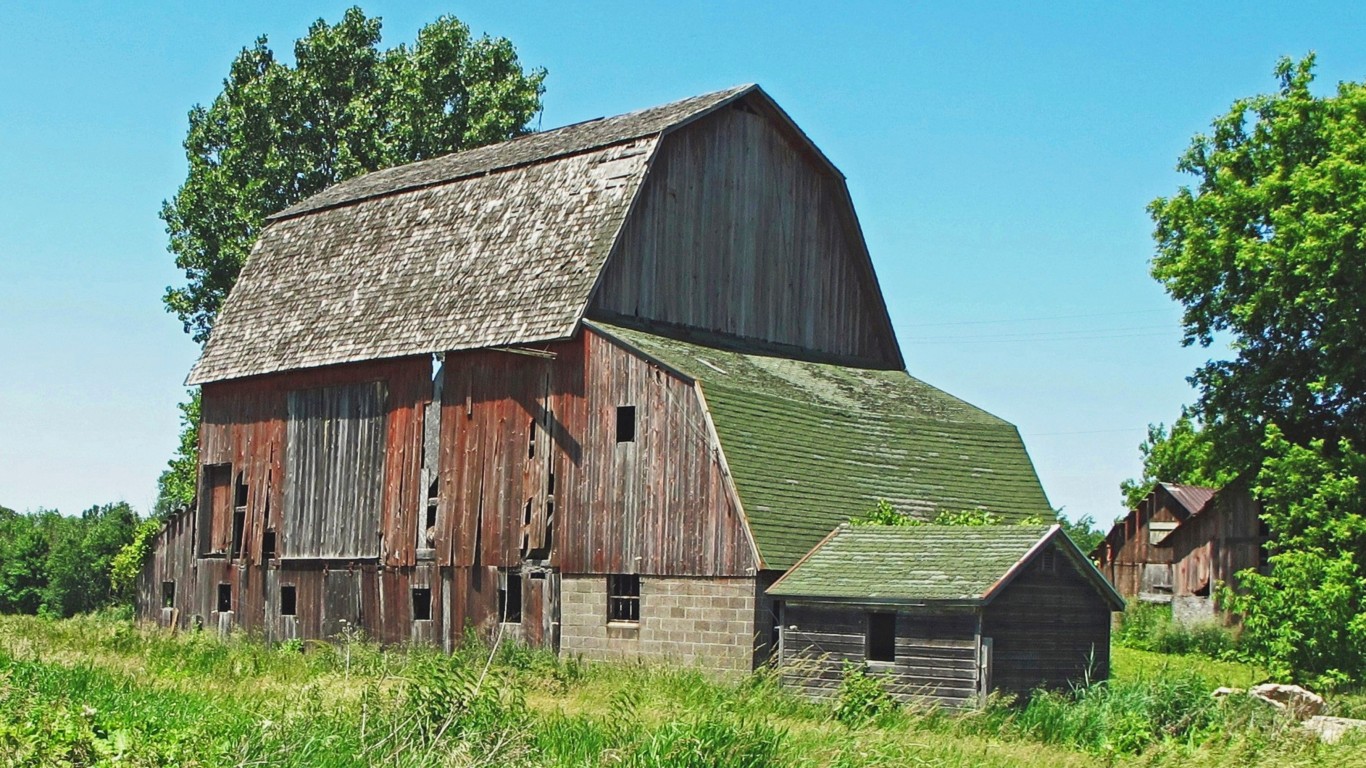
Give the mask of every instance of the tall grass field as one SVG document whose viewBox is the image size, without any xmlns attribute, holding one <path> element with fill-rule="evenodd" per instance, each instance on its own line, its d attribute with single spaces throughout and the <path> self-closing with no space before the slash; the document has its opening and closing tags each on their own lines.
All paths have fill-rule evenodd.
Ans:
<svg viewBox="0 0 1366 768">
<path fill-rule="evenodd" d="M 900 766 L 1366 766 L 1366 738 L 1325 745 L 1267 708 L 1237 696 L 1218 702 L 1208 694 L 1217 685 L 1245 686 L 1261 679 L 1260 671 L 1242 664 L 1116 648 L 1114 679 L 1068 693 L 1039 693 L 1025 707 L 1002 700 L 972 714 L 914 710 L 890 704 L 874 682 L 851 671 L 841 696 L 832 702 L 809 702 L 781 689 L 768 674 L 721 682 L 697 671 L 656 666 L 592 664 L 513 646 L 468 645 L 450 656 L 428 649 L 382 649 L 356 636 L 337 643 L 286 644 L 270 648 L 244 636 L 221 640 L 208 633 L 176 634 L 140 627 L 115 616 L 87 616 L 66 620 L 0 616 L 0 766 Z M 1344 696 L 1332 704 L 1347 715 L 1361 702 Z"/>
</svg>

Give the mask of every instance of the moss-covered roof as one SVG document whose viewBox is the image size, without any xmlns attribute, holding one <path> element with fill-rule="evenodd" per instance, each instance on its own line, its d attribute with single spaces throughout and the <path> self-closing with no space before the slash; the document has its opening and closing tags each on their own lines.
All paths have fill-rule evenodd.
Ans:
<svg viewBox="0 0 1366 768">
<path fill-rule="evenodd" d="M 883 498 L 899 511 L 929 520 L 942 511 L 987 510 L 1011 522 L 1034 516 L 1051 519 L 1053 513 L 1015 426 L 905 373 L 810 362 L 709 347 L 595 321 L 590 325 L 676 370 L 699 381 L 765 568 L 786 570 L 839 524 L 869 511 Z"/>
<path fill-rule="evenodd" d="M 1056 530 L 1056 526 L 1026 525 L 953 526 L 949 525 L 895 526 L 844 524 L 767 591 L 771 595 L 788 598 L 803 597 L 874 602 L 981 602 L 987 599 L 995 586 L 1022 560 Z"/>
</svg>

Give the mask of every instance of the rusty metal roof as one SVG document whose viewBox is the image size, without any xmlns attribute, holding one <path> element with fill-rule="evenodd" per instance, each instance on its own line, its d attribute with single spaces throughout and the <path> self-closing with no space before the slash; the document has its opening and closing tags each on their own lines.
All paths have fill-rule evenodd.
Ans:
<svg viewBox="0 0 1366 768">
<path fill-rule="evenodd" d="M 1162 482 L 1158 484 L 1165 489 L 1176 501 L 1184 507 L 1188 516 L 1197 514 L 1210 500 L 1216 493 L 1217 489 L 1205 487 Z"/>
<path fill-rule="evenodd" d="M 390 357 L 566 338 L 573 332 L 645 174 L 660 135 L 759 89 L 751 84 L 616 117 L 586 122 L 436 159 L 372 173 L 335 186 L 275 216 L 262 233 L 221 312 L 206 348 L 187 379 L 189 385 L 295 369 Z"/>
</svg>

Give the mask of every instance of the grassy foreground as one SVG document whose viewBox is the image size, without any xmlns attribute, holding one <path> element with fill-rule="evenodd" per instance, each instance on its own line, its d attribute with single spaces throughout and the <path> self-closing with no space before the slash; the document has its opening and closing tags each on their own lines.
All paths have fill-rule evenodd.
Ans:
<svg viewBox="0 0 1366 768">
<path fill-rule="evenodd" d="M 1037 696 L 1026 709 L 997 705 L 967 716 L 882 707 L 875 692 L 853 686 L 840 709 L 795 698 L 761 675 L 723 685 L 693 671 L 644 666 L 589 665 L 509 646 L 495 652 L 473 645 L 450 657 L 429 650 L 387 651 L 361 641 L 268 648 L 242 637 L 224 642 L 206 634 L 170 635 L 104 616 L 59 620 L 0 616 L 0 766 L 248 766 L 599 766 L 1108 766 L 1113 765 L 1366 766 L 1366 741 L 1324 746 L 1250 701 L 1213 702 L 1207 692 L 1218 684 L 1245 686 L 1261 676 L 1249 666 L 1116 649 L 1116 679 L 1070 696 Z"/>
</svg>

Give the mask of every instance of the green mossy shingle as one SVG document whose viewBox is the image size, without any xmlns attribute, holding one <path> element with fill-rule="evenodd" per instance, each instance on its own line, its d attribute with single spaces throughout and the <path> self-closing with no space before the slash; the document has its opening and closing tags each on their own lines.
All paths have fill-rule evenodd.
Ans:
<svg viewBox="0 0 1366 768">
<path fill-rule="evenodd" d="M 866 514 L 883 498 L 900 512 L 928 520 L 945 511 L 986 510 L 1009 522 L 1033 518 L 1052 520 L 1053 513 L 1015 426 L 903 372 L 842 366 L 714 348 L 595 321 L 592 326 L 699 382 L 765 568 L 786 570 L 843 521 Z"/>
<path fill-rule="evenodd" d="M 843 526 L 767 592 L 774 597 L 864 600 L 875 602 L 980 602 L 995 585 L 1053 530 L 1053 526 L 1026 525 L 953 526 L 947 525 L 902 526 Z"/>
</svg>

